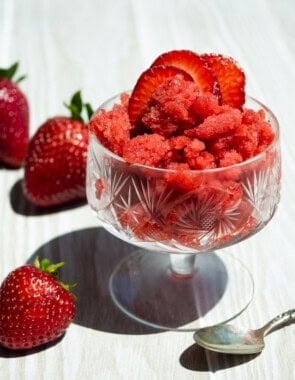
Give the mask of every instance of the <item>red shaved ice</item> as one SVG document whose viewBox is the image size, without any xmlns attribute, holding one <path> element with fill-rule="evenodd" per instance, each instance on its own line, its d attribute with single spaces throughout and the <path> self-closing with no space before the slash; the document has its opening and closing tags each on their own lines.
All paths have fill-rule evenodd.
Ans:
<svg viewBox="0 0 295 380">
<path fill-rule="evenodd" d="M 108 111 L 101 109 L 91 120 L 89 124 L 89 128 L 91 132 L 95 134 L 101 143 L 107 148 L 116 154 L 122 156 L 124 144 L 131 138 L 129 133 L 132 127 L 129 121 L 128 114 L 123 106 L 115 104 L 112 110 Z"/>
<path fill-rule="evenodd" d="M 241 112 L 237 109 L 231 109 L 223 114 L 209 116 L 205 119 L 203 123 L 192 129 L 185 131 L 185 135 L 192 137 L 196 137 L 200 139 L 205 141 L 215 139 L 232 131 L 236 129 L 241 124 L 242 116 Z"/>
<path fill-rule="evenodd" d="M 146 134 L 137 136 L 132 139 L 127 141 L 123 148 L 123 157 L 126 162 L 130 163 L 134 163 L 149 166 L 158 166 L 170 148 L 168 141 L 164 137 L 157 134 Z"/>
<path fill-rule="evenodd" d="M 218 76 L 221 81 L 221 94 L 227 100 L 223 102 L 219 92 L 199 90 L 200 82 L 194 81 L 191 75 L 184 75 L 171 66 L 155 66 L 144 79 L 142 87 L 137 83 L 137 91 L 138 99 L 124 92 L 120 97 L 120 104 L 115 104 L 109 112 L 101 109 L 92 117 L 88 129 L 96 136 L 100 143 L 129 164 L 137 164 L 159 169 L 155 183 L 151 186 L 149 168 L 141 168 L 139 181 L 141 185 L 136 190 L 136 197 L 128 199 L 127 205 L 114 202 L 114 214 L 123 228 L 140 241 L 172 241 L 176 244 L 199 249 L 203 241 L 210 240 L 212 246 L 226 243 L 237 235 L 246 236 L 256 227 L 258 222 L 252 215 L 253 205 L 245 199 L 242 179 L 249 174 L 240 164 L 265 150 L 274 141 L 275 135 L 263 109 L 259 110 L 243 108 L 244 94 L 244 74 L 231 59 L 224 60 L 218 55 L 204 55 L 210 65 L 218 70 Z M 168 200 L 163 208 L 159 207 L 156 213 L 142 205 L 141 190 L 156 203 L 164 195 Z M 253 170 L 272 167 L 274 158 L 274 152 L 266 152 L 265 159 L 260 165 L 253 162 Z M 105 191 L 104 179 L 98 178 L 95 184 L 96 198 L 100 199 Z M 224 75 L 230 63 L 232 83 L 228 83 Z M 136 106 L 138 100 L 140 107 L 139 111 L 135 106 L 135 114 L 130 115 L 130 103 Z M 242 80 L 238 83 L 233 83 L 236 75 Z M 251 161 L 247 170 L 251 171 Z M 227 168 L 224 172 L 218 168 Z"/>
</svg>

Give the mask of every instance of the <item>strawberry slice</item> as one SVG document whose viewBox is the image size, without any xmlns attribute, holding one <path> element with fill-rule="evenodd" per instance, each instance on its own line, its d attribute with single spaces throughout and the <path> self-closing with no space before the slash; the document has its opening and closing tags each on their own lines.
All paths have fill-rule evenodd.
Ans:
<svg viewBox="0 0 295 380">
<path fill-rule="evenodd" d="M 238 108 L 242 108 L 245 101 L 245 76 L 244 72 L 233 58 L 224 56 L 220 54 L 205 54 L 201 56 L 201 57 L 208 62 L 214 73 L 220 86 L 221 97 L 222 99 L 222 103 L 230 106 Z"/>
<path fill-rule="evenodd" d="M 158 66 L 156 67 L 150 68 L 142 73 L 137 82 L 134 88 L 129 101 L 128 110 L 129 118 L 131 123 L 136 123 L 140 117 L 146 109 L 147 104 L 156 88 L 162 83 L 167 80 L 176 76 L 176 75 L 180 75 L 186 80 L 193 81 L 193 78 L 185 71 L 179 68 L 170 66 Z"/>
<path fill-rule="evenodd" d="M 220 92 L 219 85 L 213 72 L 208 64 L 202 57 L 195 53 L 191 51 L 187 50 L 175 50 L 173 51 L 167 52 L 161 55 L 152 63 L 151 67 L 162 65 L 167 65 L 176 67 L 181 69 L 185 71 L 190 74 L 199 87 L 200 93 L 202 94 L 205 92 L 211 92 L 219 98 Z"/>
</svg>

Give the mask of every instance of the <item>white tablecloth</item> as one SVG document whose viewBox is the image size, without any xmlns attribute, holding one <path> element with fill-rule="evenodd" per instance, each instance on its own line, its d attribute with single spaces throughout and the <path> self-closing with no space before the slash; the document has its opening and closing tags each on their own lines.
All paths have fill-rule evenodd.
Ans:
<svg viewBox="0 0 295 380">
<path fill-rule="evenodd" d="M 219 52 L 236 58 L 244 69 L 247 77 L 247 92 L 270 107 L 278 118 L 281 126 L 283 166 L 282 197 L 278 212 L 266 228 L 256 236 L 228 249 L 246 264 L 252 273 L 255 283 L 255 294 L 252 303 L 235 323 L 257 328 L 275 315 L 294 306 L 295 236 L 294 232 L 295 208 L 294 204 L 295 188 L 295 109 L 294 105 L 295 71 L 295 4 L 293 0 L 230 0 L 226 1 L 216 0 L 148 0 L 86 0 L 0 0 L 0 66 L 7 66 L 19 60 L 21 72 L 27 74 L 27 79 L 19 85 L 27 95 L 30 105 L 30 135 L 49 117 L 65 113 L 63 105 L 78 88 L 95 107 L 114 94 L 132 87 L 139 74 L 162 52 L 174 49 L 189 49 L 198 52 Z M 116 262 L 127 252 L 128 248 L 97 227 L 97 222 L 86 203 L 74 208 L 64 208 L 50 213 L 38 211 L 27 204 L 21 192 L 22 169 L 12 171 L 0 167 L 0 213 L 1 217 L 0 242 L 0 281 L 15 267 L 25 263 L 36 254 L 68 258 L 69 269 L 65 273 L 69 280 L 79 282 L 79 300 L 77 317 L 62 340 L 44 350 L 35 350 L 26 355 L 10 354 L 0 348 L 0 379 L 48 379 L 216 379 L 295 379 L 295 324 L 275 332 L 266 337 L 266 349 L 258 356 L 228 356 L 205 351 L 194 344 L 191 333 L 169 332 L 154 332 L 131 321 L 115 308 L 109 295 L 108 278 Z"/>
</svg>

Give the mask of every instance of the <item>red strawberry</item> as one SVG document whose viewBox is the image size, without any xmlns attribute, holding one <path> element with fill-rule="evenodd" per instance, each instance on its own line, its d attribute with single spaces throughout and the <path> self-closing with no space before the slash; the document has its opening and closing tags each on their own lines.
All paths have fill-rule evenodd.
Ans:
<svg viewBox="0 0 295 380">
<path fill-rule="evenodd" d="M 24 94 L 20 90 L 17 83 L 25 77 L 20 77 L 14 84 L 13 79 L 18 67 L 18 63 L 16 63 L 8 69 L 0 69 L 0 161 L 12 167 L 19 167 L 22 163 L 25 157 L 29 139 L 29 109 L 27 100 Z"/>
<path fill-rule="evenodd" d="M 139 118 L 143 113 L 146 109 L 147 104 L 156 88 L 165 81 L 178 75 L 182 75 L 184 79 L 192 81 L 192 77 L 184 71 L 178 68 L 169 66 L 159 66 L 150 68 L 142 73 L 137 82 L 130 97 L 129 102 L 128 110 L 130 122 L 133 123 L 137 122 Z"/>
<path fill-rule="evenodd" d="M 37 258 L 35 265 L 25 265 L 18 268 L 11 272 L 6 278 L 2 284 L 0 290 L 0 343 L 4 346 L 10 349 L 29 349 L 46 343 L 54 340 L 62 335 L 74 318 L 75 312 L 75 299 L 69 290 L 70 286 L 58 282 L 56 270 L 65 263 L 51 264 L 48 259 L 43 259 L 40 264 Z"/>
<path fill-rule="evenodd" d="M 210 92 L 219 97 L 220 93 L 219 86 L 214 74 L 211 69 L 207 63 L 202 57 L 191 51 L 187 50 L 176 50 L 167 52 L 159 56 L 153 63 L 151 67 L 162 65 L 167 65 L 176 67 L 181 69 L 185 71 L 190 74 L 193 79 L 197 84 L 199 88 L 201 94 L 206 92 Z"/>
<path fill-rule="evenodd" d="M 37 131 L 30 142 L 25 162 L 24 191 L 28 199 L 34 204 L 38 206 L 48 207 L 79 199 L 85 198 L 86 158 L 87 158 L 88 130 L 81 117 L 81 113 L 84 107 L 87 107 L 89 118 L 92 112 L 91 107 L 82 103 L 80 91 L 73 96 L 71 103 L 68 107 L 72 113 L 72 117 L 54 117 L 47 120 Z"/>
<path fill-rule="evenodd" d="M 218 81 L 220 88 L 222 103 L 230 106 L 238 108 L 242 108 L 245 101 L 245 76 L 244 71 L 240 68 L 238 64 L 233 58 L 224 56 L 219 54 L 205 54 L 201 57 L 206 60 L 212 69 Z"/>
</svg>

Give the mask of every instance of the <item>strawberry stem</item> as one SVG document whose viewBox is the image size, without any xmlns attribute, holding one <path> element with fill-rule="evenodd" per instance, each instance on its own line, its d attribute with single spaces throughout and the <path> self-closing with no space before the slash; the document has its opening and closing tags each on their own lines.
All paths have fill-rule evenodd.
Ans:
<svg viewBox="0 0 295 380">
<path fill-rule="evenodd" d="M 27 77 L 24 75 L 20 76 L 18 79 L 14 79 L 14 77 L 17 71 L 19 65 L 18 61 L 8 68 L 0 68 L 0 78 L 5 78 L 7 79 L 12 80 L 16 83 L 18 83 Z"/>
<path fill-rule="evenodd" d="M 23 75 L 19 77 L 19 78 L 14 82 L 18 84 L 19 83 L 26 78 L 26 75 Z"/>
<path fill-rule="evenodd" d="M 88 103 L 87 103 L 83 106 L 85 106 L 87 112 L 88 118 L 88 120 L 90 120 L 94 112 L 92 106 Z"/>
<path fill-rule="evenodd" d="M 53 278 L 59 282 L 63 289 L 70 292 L 73 287 L 77 286 L 77 283 L 71 284 L 66 284 L 62 282 L 59 280 L 59 276 L 58 269 L 63 266 L 66 262 L 61 262 L 53 264 L 51 264 L 50 260 L 46 258 L 45 258 L 40 261 L 38 256 L 37 256 L 34 261 L 34 265 L 43 272 L 50 274 Z M 72 296 L 76 299 L 78 298 L 72 293 Z"/>
<path fill-rule="evenodd" d="M 46 269 L 47 272 L 50 273 L 54 273 L 56 272 L 58 268 L 62 267 L 65 263 L 63 262 L 58 262 L 60 263 L 52 264 L 48 265 Z"/>
<path fill-rule="evenodd" d="M 83 120 L 82 113 L 85 108 L 87 115 L 88 119 L 87 122 L 89 121 L 93 113 L 93 109 L 89 103 L 83 103 L 81 93 L 79 89 L 72 97 L 70 101 L 70 104 L 64 103 L 65 106 L 70 110 L 72 119 L 77 120 L 83 123 L 84 123 L 84 118 Z"/>
</svg>

